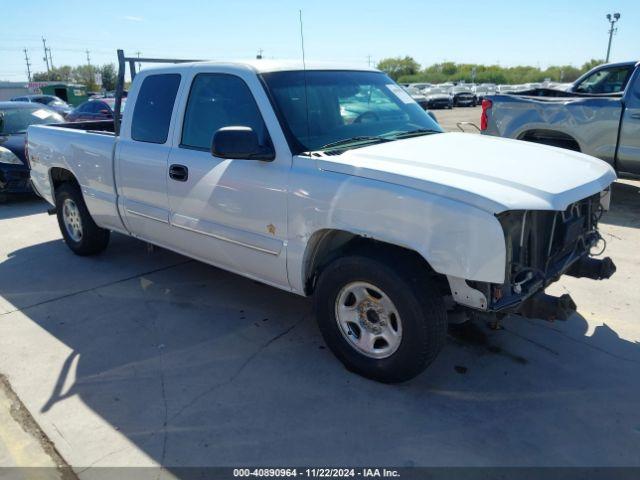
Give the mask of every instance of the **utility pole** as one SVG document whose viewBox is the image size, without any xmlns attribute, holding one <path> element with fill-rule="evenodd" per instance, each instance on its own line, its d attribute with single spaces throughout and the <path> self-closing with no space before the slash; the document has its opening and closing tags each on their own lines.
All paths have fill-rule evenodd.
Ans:
<svg viewBox="0 0 640 480">
<path fill-rule="evenodd" d="M 46 40 L 43 36 L 42 38 L 43 45 L 44 51 L 44 55 L 43 59 L 46 63 L 47 73 L 49 77 L 50 71 L 49 62 L 48 53 L 46 45 Z"/>
<path fill-rule="evenodd" d="M 87 63 L 89 67 L 91 67 L 90 56 L 90 51 L 88 50 L 84 51 L 86 52 Z"/>
<path fill-rule="evenodd" d="M 141 67 L 141 63 L 139 62 L 138 61 L 137 70 L 140 71 Z M 139 52 L 138 50 L 136 53 L 138 59 L 140 58 L 141 54 L 140 50 Z"/>
<path fill-rule="evenodd" d="M 52 48 L 48 47 L 49 61 L 50 66 L 53 71 L 54 69 L 54 65 L 53 65 L 51 49 Z"/>
<path fill-rule="evenodd" d="M 610 24 L 608 45 L 605 64 L 609 62 L 612 39 L 613 34 L 617 32 L 617 28 L 615 28 L 615 24 L 620 18 L 620 13 L 614 13 L 613 16 L 610 14 L 605 15 Z"/>
<path fill-rule="evenodd" d="M 263 50 L 261 47 L 258 51 L 257 56 L 256 54 L 256 59 L 262 59 L 263 57 Z"/>
<path fill-rule="evenodd" d="M 367 62 L 369 67 L 371 67 L 372 60 L 371 55 L 367 55 Z"/>
<path fill-rule="evenodd" d="M 30 68 L 31 64 L 29 60 L 28 54 L 28 50 L 25 48 L 22 50 L 24 51 L 26 64 L 28 77 L 28 81 L 31 82 L 31 73 Z"/>
</svg>

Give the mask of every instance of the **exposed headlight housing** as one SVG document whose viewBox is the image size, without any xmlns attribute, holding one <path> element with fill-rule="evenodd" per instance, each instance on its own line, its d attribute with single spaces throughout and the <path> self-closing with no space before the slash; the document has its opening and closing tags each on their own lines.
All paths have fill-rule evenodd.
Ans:
<svg viewBox="0 0 640 480">
<path fill-rule="evenodd" d="M 0 163 L 20 165 L 23 165 L 23 162 L 11 151 L 4 147 L 0 147 Z"/>
</svg>

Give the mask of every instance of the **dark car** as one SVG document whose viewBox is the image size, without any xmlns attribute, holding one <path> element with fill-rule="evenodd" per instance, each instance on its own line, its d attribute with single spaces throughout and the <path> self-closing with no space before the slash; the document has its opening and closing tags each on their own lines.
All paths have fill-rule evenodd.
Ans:
<svg viewBox="0 0 640 480">
<path fill-rule="evenodd" d="M 67 116 L 67 120 L 71 122 L 83 121 L 106 120 L 114 118 L 115 98 L 93 98 L 81 104 L 76 108 Z M 125 98 L 122 101 L 122 111 L 126 103 Z"/>
<path fill-rule="evenodd" d="M 29 177 L 29 168 L 25 153 L 25 144 L 26 130 L 29 125 L 59 123 L 64 122 L 64 118 L 57 112 L 41 104 L 11 101 L 9 102 L 0 102 L 0 200 L 4 200 L 7 194 L 22 194 L 32 192 Z"/>
<path fill-rule="evenodd" d="M 444 108 L 449 109 L 453 108 L 453 99 L 449 91 L 445 88 L 434 86 L 427 90 L 425 93 L 427 100 L 427 109 L 435 109 Z"/>
<path fill-rule="evenodd" d="M 65 117 L 72 111 L 72 107 L 63 100 L 56 96 L 52 95 L 27 95 L 25 96 L 15 97 L 11 99 L 11 101 L 30 102 L 39 103 L 48 107 L 54 110 L 64 117 Z"/>
<path fill-rule="evenodd" d="M 453 102 L 454 106 L 458 107 L 463 106 L 471 107 L 476 106 L 477 101 L 477 97 L 470 91 L 463 87 L 454 87 L 452 92 L 453 98 Z"/>
</svg>

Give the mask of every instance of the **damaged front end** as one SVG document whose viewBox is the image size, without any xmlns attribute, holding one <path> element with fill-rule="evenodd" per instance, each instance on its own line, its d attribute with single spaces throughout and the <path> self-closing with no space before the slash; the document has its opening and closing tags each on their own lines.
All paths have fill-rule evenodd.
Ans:
<svg viewBox="0 0 640 480">
<path fill-rule="evenodd" d="M 503 284 L 495 284 L 480 282 L 468 282 L 470 287 L 483 293 L 487 300 L 485 311 L 502 314 L 515 313 L 532 318 L 564 320 L 577 308 L 569 295 L 554 297 L 543 292 L 546 287 L 560 278 L 563 274 L 600 280 L 609 278 L 617 269 L 610 258 L 593 258 L 603 254 L 606 244 L 598 230 L 598 222 L 603 212 L 608 209 L 609 189 L 605 191 L 574 203 L 562 211 L 509 211 L 496 215 L 505 233 L 506 251 L 506 263 L 505 280 Z"/>
</svg>

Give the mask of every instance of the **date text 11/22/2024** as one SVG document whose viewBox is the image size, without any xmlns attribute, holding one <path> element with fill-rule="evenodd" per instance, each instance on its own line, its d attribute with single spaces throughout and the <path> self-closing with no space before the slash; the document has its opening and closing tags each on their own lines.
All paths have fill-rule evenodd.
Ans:
<svg viewBox="0 0 640 480">
<path fill-rule="evenodd" d="M 382 468 L 306 468 L 302 469 L 292 468 L 259 468 L 253 469 L 245 468 L 233 469 L 233 476 L 237 478 L 248 477 L 266 478 L 289 477 L 322 478 L 353 478 L 357 477 L 368 478 L 397 478 L 401 476 L 397 470 Z"/>
</svg>

